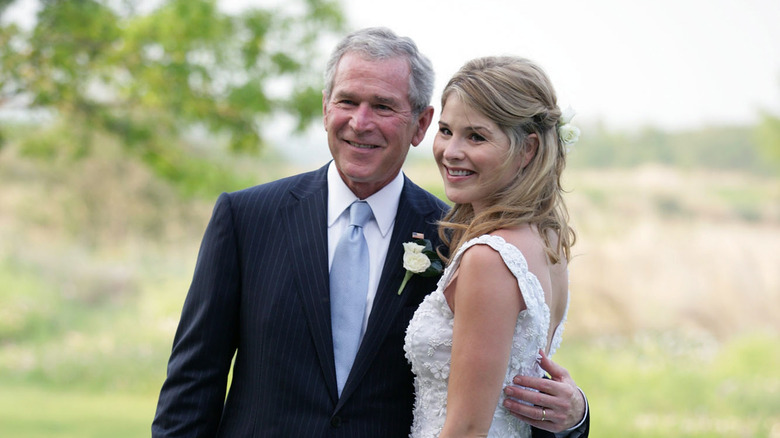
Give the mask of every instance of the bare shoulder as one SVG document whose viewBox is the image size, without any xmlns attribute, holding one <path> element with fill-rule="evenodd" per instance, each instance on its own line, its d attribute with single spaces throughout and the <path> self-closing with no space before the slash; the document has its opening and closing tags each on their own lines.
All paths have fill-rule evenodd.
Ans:
<svg viewBox="0 0 780 438">
<path fill-rule="evenodd" d="M 499 236 L 519 249 L 528 263 L 530 271 L 534 271 L 547 266 L 547 258 L 543 240 L 536 227 L 529 225 L 523 225 L 523 226 L 501 229 L 494 232 L 491 234 Z"/>
<path fill-rule="evenodd" d="M 516 279 L 503 260 L 499 252 L 487 245 L 474 245 L 464 251 L 458 269 L 459 270 L 457 293 L 462 298 L 458 301 L 464 302 L 471 299 L 484 300 L 484 302 L 502 303 L 506 304 L 506 300 L 515 301 L 519 290 Z M 489 301 L 484 299 L 489 297 Z"/>
<path fill-rule="evenodd" d="M 524 226 L 515 228 L 498 230 L 495 234 L 500 236 L 520 250 L 527 262 L 529 271 L 537 278 L 545 294 L 545 299 L 551 310 L 552 322 L 555 327 L 561 321 L 566 310 L 568 297 L 568 264 L 564 255 L 560 254 L 560 262 L 553 264 L 546 253 L 544 240 L 536 227 L 530 226 Z M 556 245 L 558 237 L 554 232 L 549 237 L 551 245 Z"/>
<path fill-rule="evenodd" d="M 459 270 L 463 272 L 472 272 L 479 273 L 483 275 L 491 273 L 500 273 L 504 271 L 508 274 L 509 273 L 501 259 L 500 253 L 488 245 L 482 245 L 478 244 L 470 247 L 465 250 L 462 255 Z"/>
</svg>

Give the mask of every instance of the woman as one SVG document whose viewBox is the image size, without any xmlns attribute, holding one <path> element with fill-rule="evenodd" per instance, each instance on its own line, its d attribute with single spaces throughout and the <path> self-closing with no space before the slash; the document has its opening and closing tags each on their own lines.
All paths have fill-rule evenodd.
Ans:
<svg viewBox="0 0 780 438">
<path fill-rule="evenodd" d="M 530 61 L 512 57 L 488 57 L 467 62 L 443 90 L 441 119 L 432 150 L 444 181 L 446 195 L 455 205 L 440 224 L 440 233 L 452 256 L 436 291 L 428 296 L 417 310 L 406 332 L 405 352 L 415 374 L 416 397 L 412 437 L 509 436 L 530 436 L 530 428 L 499 405 L 502 389 L 517 374 L 540 377 L 539 354 L 552 354 L 560 344 L 562 327 L 568 307 L 568 283 L 567 264 L 575 238 L 562 197 L 560 178 L 565 165 L 566 149 L 578 132 L 563 120 L 552 85 L 544 72 Z"/>
</svg>

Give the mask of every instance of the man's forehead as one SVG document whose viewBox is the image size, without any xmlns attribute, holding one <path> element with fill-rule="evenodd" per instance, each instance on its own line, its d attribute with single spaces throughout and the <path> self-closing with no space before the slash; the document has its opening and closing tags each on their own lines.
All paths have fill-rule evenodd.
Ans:
<svg viewBox="0 0 780 438">
<path fill-rule="evenodd" d="M 367 99 L 374 103 L 387 104 L 395 103 L 399 100 L 397 96 L 373 93 L 365 93 L 366 89 L 346 87 L 340 87 L 336 86 L 333 93 L 334 97 L 345 98 L 356 100 L 361 99 Z"/>
<path fill-rule="evenodd" d="M 408 103 L 408 97 L 410 74 L 408 64 L 404 58 L 400 57 L 377 59 L 361 57 L 346 59 L 346 54 L 340 62 L 334 77 L 332 93 L 332 97 L 350 98 L 363 100 L 367 99 L 380 104 L 401 103 Z"/>
<path fill-rule="evenodd" d="M 335 77 L 349 69 L 376 69 L 386 73 L 396 75 L 403 74 L 407 80 L 411 73 L 411 68 L 407 58 L 400 55 L 384 57 L 376 57 L 360 51 L 352 51 L 344 54 L 339 60 L 336 66 Z"/>
</svg>

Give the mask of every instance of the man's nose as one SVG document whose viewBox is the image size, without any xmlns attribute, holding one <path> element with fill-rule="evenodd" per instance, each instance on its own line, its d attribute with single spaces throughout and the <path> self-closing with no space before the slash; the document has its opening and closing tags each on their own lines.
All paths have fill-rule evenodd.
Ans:
<svg viewBox="0 0 780 438">
<path fill-rule="evenodd" d="M 371 108 L 367 103 L 363 103 L 358 106 L 353 113 L 350 122 L 350 126 L 356 131 L 365 131 L 371 128 L 374 122 L 373 117 L 374 117 L 373 112 Z"/>
</svg>

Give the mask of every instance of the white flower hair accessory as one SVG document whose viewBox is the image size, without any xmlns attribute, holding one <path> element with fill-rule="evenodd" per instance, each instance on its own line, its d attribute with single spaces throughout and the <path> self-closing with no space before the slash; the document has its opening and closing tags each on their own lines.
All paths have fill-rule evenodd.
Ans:
<svg viewBox="0 0 780 438">
<path fill-rule="evenodd" d="M 567 147 L 567 152 L 569 152 L 569 146 L 574 144 L 579 140 L 580 130 L 577 126 L 570 124 L 571 119 L 575 116 L 576 112 L 569 106 L 563 111 L 558 123 L 558 135 L 563 145 Z"/>
</svg>

